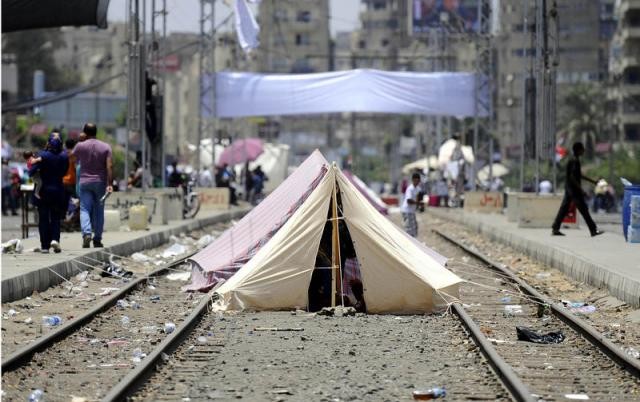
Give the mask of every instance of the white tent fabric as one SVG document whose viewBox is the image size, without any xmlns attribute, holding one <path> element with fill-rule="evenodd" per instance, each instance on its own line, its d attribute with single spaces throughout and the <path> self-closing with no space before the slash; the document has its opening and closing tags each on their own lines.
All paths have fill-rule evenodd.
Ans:
<svg viewBox="0 0 640 402">
<path fill-rule="evenodd" d="M 340 187 L 345 219 L 354 244 L 360 265 L 367 311 L 373 313 L 416 313 L 436 310 L 443 307 L 443 301 L 436 291 L 458 298 L 458 284 L 461 279 L 446 268 L 424 251 L 426 247 L 417 242 L 389 220 L 382 217 L 360 192 L 353 190 L 345 176 L 338 172 L 337 179 Z"/>
<path fill-rule="evenodd" d="M 458 285 L 462 280 L 444 267 L 444 258 L 409 236 L 376 210 L 337 167 L 329 167 L 321 171 L 321 179 L 310 194 L 287 220 L 240 269 L 216 290 L 220 297 L 215 308 L 222 310 L 269 310 L 303 308 L 308 305 L 308 292 L 320 241 L 325 225 L 333 187 L 337 184 L 340 189 L 345 222 L 353 240 L 360 267 L 364 289 L 364 297 L 369 313 L 398 313 L 407 314 L 432 312 L 445 307 L 447 296 L 458 297 Z M 216 255 L 217 249 L 215 242 L 193 258 L 198 264 L 194 271 L 203 270 L 201 274 L 195 276 L 194 282 L 205 276 L 215 267 L 207 257 Z M 274 216 L 279 216 L 284 211 L 291 210 L 290 205 L 281 205 L 269 212 Z M 221 237 L 233 237 L 234 227 Z M 283 185 L 288 185 L 295 180 L 287 179 Z"/>
<path fill-rule="evenodd" d="M 390 72 L 368 69 L 344 71 L 307 74 L 265 74 L 230 72 L 221 72 L 216 75 L 216 113 L 219 118 L 352 112 L 395 113 L 404 114 L 439 115 L 462 117 L 475 116 L 475 73 L 452 73 Z M 487 114 L 479 110 L 480 115 Z"/>
</svg>

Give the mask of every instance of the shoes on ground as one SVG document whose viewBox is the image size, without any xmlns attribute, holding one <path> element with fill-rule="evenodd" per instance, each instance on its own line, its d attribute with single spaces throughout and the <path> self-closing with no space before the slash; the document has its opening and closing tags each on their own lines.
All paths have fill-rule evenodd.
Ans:
<svg viewBox="0 0 640 402">
<path fill-rule="evenodd" d="M 593 237 L 603 234 L 604 232 L 600 230 L 596 230 L 596 231 L 591 233 L 591 237 Z"/>
<path fill-rule="evenodd" d="M 94 238 L 93 242 L 94 248 L 100 248 L 104 247 L 101 241 L 102 240 L 95 240 Z"/>
<path fill-rule="evenodd" d="M 85 248 L 89 248 L 90 246 L 91 240 L 91 236 L 89 235 L 84 235 L 83 238 L 83 243 L 82 247 Z"/>
<path fill-rule="evenodd" d="M 48 248 L 44 249 L 46 248 L 36 248 L 35 247 L 34 252 L 38 253 L 47 254 L 49 253 L 49 249 Z"/>
<path fill-rule="evenodd" d="M 54 252 L 55 253 L 59 253 L 61 252 L 61 248 L 59 243 L 58 242 L 54 240 L 55 241 L 52 241 L 50 245 Z"/>
<path fill-rule="evenodd" d="M 566 235 L 558 230 L 553 230 L 552 232 L 552 236 L 564 236 Z"/>
</svg>

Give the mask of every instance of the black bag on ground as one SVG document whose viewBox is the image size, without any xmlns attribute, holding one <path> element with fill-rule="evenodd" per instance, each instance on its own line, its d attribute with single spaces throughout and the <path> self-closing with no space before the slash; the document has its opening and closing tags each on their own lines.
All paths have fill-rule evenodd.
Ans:
<svg viewBox="0 0 640 402">
<path fill-rule="evenodd" d="M 531 342 L 535 343 L 546 344 L 554 344 L 561 343 L 565 338 L 564 334 L 561 331 L 551 332 L 541 335 L 530 329 L 525 327 L 521 327 L 517 326 L 516 328 L 518 340 Z"/>
</svg>

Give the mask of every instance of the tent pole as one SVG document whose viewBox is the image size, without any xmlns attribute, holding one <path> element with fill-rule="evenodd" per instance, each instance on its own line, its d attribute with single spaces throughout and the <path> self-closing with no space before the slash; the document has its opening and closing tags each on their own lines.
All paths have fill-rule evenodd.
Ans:
<svg viewBox="0 0 640 402">
<path fill-rule="evenodd" d="M 337 186 L 334 178 L 334 184 L 332 194 L 332 271 L 332 289 L 331 306 L 335 308 L 336 302 L 336 291 L 342 288 L 342 283 L 340 249 L 340 243 L 338 223 L 337 198 Z M 342 290 L 341 293 L 341 305 L 344 305 L 344 298 Z M 336 273 L 340 273 L 340 285 L 338 285 L 338 279 Z M 335 172 L 337 167 L 334 161 L 333 164 L 333 171 Z"/>
</svg>

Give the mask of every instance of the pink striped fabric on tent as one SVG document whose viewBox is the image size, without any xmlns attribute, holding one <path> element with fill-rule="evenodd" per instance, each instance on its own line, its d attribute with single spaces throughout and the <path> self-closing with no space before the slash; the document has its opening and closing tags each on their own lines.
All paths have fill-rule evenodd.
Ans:
<svg viewBox="0 0 640 402">
<path fill-rule="evenodd" d="M 363 188 L 364 183 L 360 179 L 356 180 L 356 176 L 349 171 L 341 171 L 347 178 L 378 211 L 379 212 L 384 215 L 388 215 L 388 208 L 384 206 L 382 200 L 376 200 L 368 193 L 367 188 Z"/>
<path fill-rule="evenodd" d="M 306 199 L 327 172 L 328 162 L 317 149 L 279 186 L 264 200 L 236 224 L 225 232 L 211 244 L 190 259 L 193 263 L 192 283 L 182 289 L 189 291 L 204 291 L 210 289 L 223 279 L 227 279 L 237 272 L 278 230 Z"/>
</svg>

